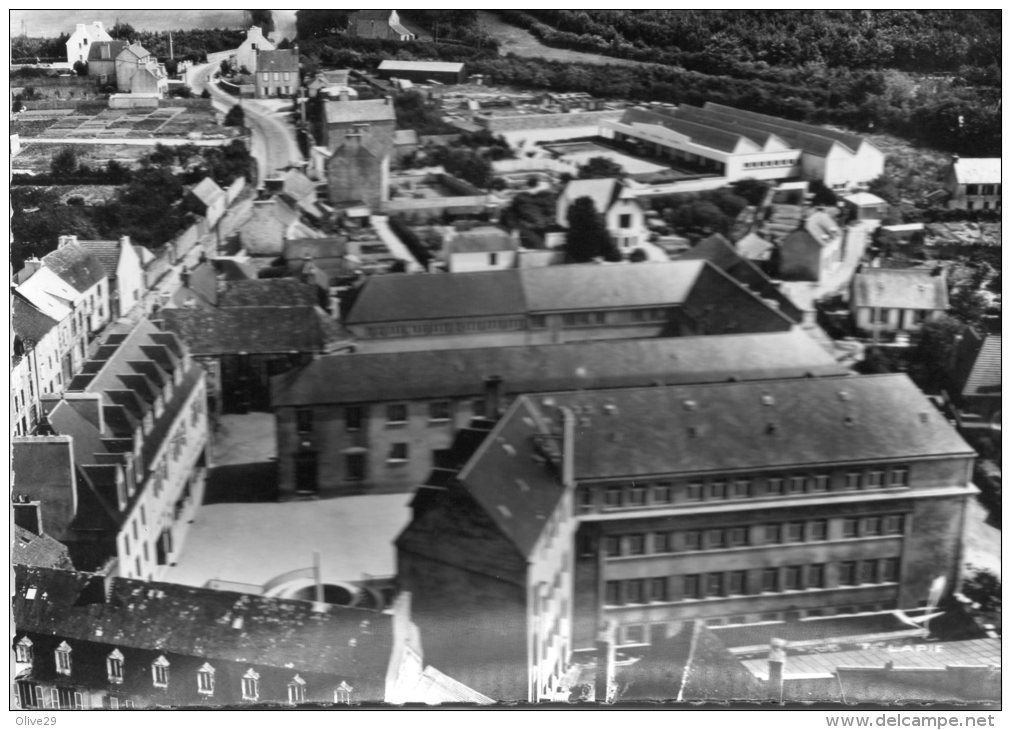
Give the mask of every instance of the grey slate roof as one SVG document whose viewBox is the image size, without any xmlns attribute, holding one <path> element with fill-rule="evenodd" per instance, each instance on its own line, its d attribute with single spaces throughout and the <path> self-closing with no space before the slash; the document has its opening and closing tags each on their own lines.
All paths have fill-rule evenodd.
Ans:
<svg viewBox="0 0 1011 730">
<path fill-rule="evenodd" d="M 877 307 L 922 310 L 946 310 L 948 306 L 948 296 L 946 278 L 943 274 L 933 276 L 930 269 L 894 269 L 868 268 L 855 275 L 853 282 L 853 307 Z"/>
<path fill-rule="evenodd" d="M 962 390 L 963 396 L 999 396 L 1001 392 L 1001 335 L 991 335 L 986 337 L 977 353 Z"/>
<path fill-rule="evenodd" d="M 915 458 L 944 455 L 973 455 L 972 450 L 916 386 L 903 373 L 855 377 L 833 377 L 557 393 L 551 395 L 559 406 L 577 407 L 582 415 L 576 449 L 577 477 L 584 479 L 787 467 L 820 463 Z M 605 415 L 605 403 L 613 412 Z M 541 396 L 529 400 L 542 403 Z"/>
<path fill-rule="evenodd" d="M 229 282 L 224 290 L 218 295 L 218 306 L 226 308 L 239 307 L 314 307 L 318 302 L 314 287 L 292 279 L 277 278 L 275 279 L 256 279 Z"/>
<path fill-rule="evenodd" d="M 129 45 L 126 41 L 113 40 L 111 41 L 99 41 L 92 44 L 89 50 L 88 61 L 114 61 L 121 52 Z M 102 53 L 103 46 L 109 48 L 109 53 L 107 57 L 103 58 Z"/>
<path fill-rule="evenodd" d="M 627 109 L 620 121 L 626 124 L 651 124 L 661 126 L 688 137 L 696 144 L 725 152 L 732 152 L 736 150 L 744 134 L 730 132 L 657 111 L 635 108 Z"/>
<path fill-rule="evenodd" d="M 800 149 L 808 153 L 823 156 L 827 155 L 835 144 L 840 144 L 830 137 L 815 131 L 821 128 L 813 127 L 810 131 L 791 128 L 776 123 L 780 120 L 769 121 L 751 117 L 746 117 L 727 107 L 718 108 L 708 103 L 702 109 L 681 104 L 676 111 L 677 117 L 697 124 L 710 126 L 725 132 L 741 134 L 757 139 L 759 135 L 773 134 L 790 147 Z"/>
<path fill-rule="evenodd" d="M 57 274 L 77 291 L 83 293 L 106 277 L 106 272 L 98 258 L 92 253 L 76 243 L 67 243 L 43 257 L 42 263 Z"/>
<path fill-rule="evenodd" d="M 329 355 L 321 357 L 299 369 L 276 376 L 270 383 L 274 407 L 332 403 L 353 403 L 455 397 L 477 397 L 483 392 L 484 377 L 498 374 L 507 393 L 516 394 L 576 388 L 629 387 L 660 383 L 719 382 L 733 377 L 744 380 L 812 375 L 837 375 L 847 373 L 813 339 L 797 327 L 789 332 L 597 341 L 548 345 Z"/>
<path fill-rule="evenodd" d="M 162 312 L 165 330 L 178 334 L 194 356 L 206 356 L 234 354 L 242 352 L 253 354 L 292 353 L 319 353 L 328 351 L 346 339 L 341 329 L 323 310 L 313 306 L 243 306 L 214 310 L 192 309 L 167 309 Z"/>
<path fill-rule="evenodd" d="M 298 73 L 299 69 L 299 58 L 296 52 L 290 49 L 282 49 L 278 50 L 268 50 L 260 51 L 256 60 L 256 73 L 273 72 L 281 72 Z"/>
<path fill-rule="evenodd" d="M 115 277 L 121 253 L 121 246 L 119 240 L 79 240 L 78 243 L 84 249 L 91 252 L 100 262 L 106 274 L 110 278 Z"/>
<path fill-rule="evenodd" d="M 352 324 L 466 317 L 521 315 L 526 313 L 644 307 L 681 304 L 686 299 L 706 263 L 698 261 L 629 264 L 583 264 L 469 273 L 374 276 L 363 287 L 347 319 Z"/>
<path fill-rule="evenodd" d="M 126 647 L 155 649 L 182 655 L 276 667 L 325 674 L 339 673 L 353 667 L 372 673 L 384 674 L 390 653 L 392 634 L 390 616 L 362 609 L 330 606 L 319 612 L 310 601 L 290 600 L 114 577 L 108 601 L 93 602 L 86 595 L 104 595 L 103 577 L 86 573 L 16 566 L 12 609 L 17 629 Z M 47 600 L 27 599 L 27 588 L 36 587 L 36 595 L 47 594 Z M 101 639 L 96 639 L 96 629 L 101 629 Z"/>
<path fill-rule="evenodd" d="M 16 289 L 12 289 L 12 303 L 11 324 L 14 334 L 27 345 L 33 345 L 37 343 L 54 327 L 58 324 L 55 320 L 46 315 L 17 292 Z"/>
</svg>

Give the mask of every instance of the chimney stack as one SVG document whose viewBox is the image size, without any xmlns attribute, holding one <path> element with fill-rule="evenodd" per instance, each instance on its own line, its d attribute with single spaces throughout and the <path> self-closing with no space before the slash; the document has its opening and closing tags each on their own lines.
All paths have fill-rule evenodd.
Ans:
<svg viewBox="0 0 1011 730">
<path fill-rule="evenodd" d="M 614 626 L 610 621 L 606 621 L 601 627 L 595 642 L 597 666 L 594 685 L 594 697 L 597 702 L 607 702 L 611 700 L 610 689 L 613 684 L 615 665 L 614 636 Z"/>
<path fill-rule="evenodd" d="M 502 378 L 498 375 L 491 375 L 484 378 L 485 419 L 497 420 L 501 414 L 502 388 Z"/>
<path fill-rule="evenodd" d="M 773 638 L 770 643 L 768 662 L 769 684 L 769 697 L 776 702 L 783 702 L 784 680 L 784 671 L 786 660 L 786 641 L 778 638 Z"/>
<path fill-rule="evenodd" d="M 23 267 L 17 274 L 17 283 L 21 284 L 33 275 L 37 271 L 41 268 L 42 264 L 41 260 L 34 256 L 32 256 L 25 260 Z"/>
<path fill-rule="evenodd" d="M 183 266 L 179 274 L 180 278 L 180 282 L 182 287 L 189 287 L 190 281 L 190 273 L 187 267 Z"/>
</svg>

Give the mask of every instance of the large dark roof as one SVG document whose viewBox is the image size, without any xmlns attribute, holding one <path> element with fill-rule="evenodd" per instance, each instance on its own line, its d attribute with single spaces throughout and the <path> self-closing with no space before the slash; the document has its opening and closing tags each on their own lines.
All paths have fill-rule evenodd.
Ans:
<svg viewBox="0 0 1011 730">
<path fill-rule="evenodd" d="M 15 592 L 11 603 L 17 629 L 132 648 L 145 648 L 208 659 L 239 662 L 326 674 L 339 673 L 353 667 L 364 673 L 385 672 L 390 652 L 392 636 L 390 617 L 373 611 L 328 605 L 318 611 L 311 602 L 272 598 L 163 583 L 113 578 L 107 601 L 94 599 L 106 594 L 102 576 L 59 570 L 15 566 Z M 34 599 L 26 598 L 29 588 L 36 588 Z"/>
<path fill-rule="evenodd" d="M 854 152 L 863 144 L 871 145 L 866 139 L 858 135 L 822 126 L 767 115 L 752 111 L 727 106 L 712 102 L 707 102 L 705 108 L 711 110 L 739 116 L 745 119 L 763 123 L 777 125 L 782 128 L 810 134 L 814 134 L 833 139 L 841 143 Z"/>
<path fill-rule="evenodd" d="M 121 253 L 121 243 L 117 240 L 79 240 L 78 243 L 81 247 L 91 252 L 100 262 L 106 274 L 110 278 L 115 277 Z"/>
<path fill-rule="evenodd" d="M 88 61 L 99 61 L 103 60 L 110 61 L 114 61 L 120 53 L 130 44 L 125 41 L 114 40 L 110 41 L 101 41 L 93 43 L 89 50 Z M 103 47 L 109 48 L 109 55 L 103 59 L 101 51 Z"/>
<path fill-rule="evenodd" d="M 990 335 L 985 338 L 978 351 L 962 390 L 963 396 L 1000 396 L 1001 390 L 1001 335 Z"/>
<path fill-rule="evenodd" d="M 54 327 L 58 324 L 55 320 L 44 314 L 15 290 L 12 290 L 12 304 L 11 325 L 15 335 L 21 339 L 24 343 L 33 345 L 37 343 Z"/>
<path fill-rule="evenodd" d="M 807 153 L 824 156 L 838 143 L 833 138 L 817 132 L 817 128 L 802 130 L 787 127 L 772 121 L 743 116 L 726 107 L 713 109 L 708 103 L 704 109 L 683 105 L 679 106 L 676 112 L 678 118 L 709 126 L 726 132 L 742 134 L 757 140 L 761 135 L 772 134 L 779 138 L 787 145 L 792 148 L 800 149 Z"/>
<path fill-rule="evenodd" d="M 256 73 L 275 72 L 282 72 L 297 73 L 299 69 L 299 58 L 296 52 L 290 49 L 282 49 L 278 50 L 270 50 L 260 51 L 256 59 Z"/>
<path fill-rule="evenodd" d="M 71 242 L 63 245 L 45 256 L 42 260 L 43 264 L 52 270 L 79 292 L 83 293 L 106 277 L 106 272 L 99 260 L 94 254 L 83 248 L 79 244 Z"/>
<path fill-rule="evenodd" d="M 557 393 L 550 396 L 554 405 L 569 407 L 581 416 L 575 458 L 577 477 L 587 479 L 787 467 L 838 462 L 917 458 L 945 455 L 970 455 L 974 453 L 918 388 L 903 374 L 833 377 Z M 528 397 L 546 417 L 554 415 L 554 406 L 544 406 L 544 397 Z"/>
<path fill-rule="evenodd" d="M 274 407 L 299 405 L 476 396 L 482 393 L 485 376 L 501 376 L 505 391 L 514 394 L 577 388 L 638 386 L 656 383 L 715 382 L 730 379 L 767 379 L 807 375 L 838 375 L 846 372 L 815 341 L 799 328 L 787 332 L 579 342 L 549 345 L 330 355 L 318 358 L 302 368 L 274 377 L 271 389 Z"/>
<path fill-rule="evenodd" d="M 317 296 L 314 287 L 292 279 L 284 278 L 256 279 L 229 282 L 218 298 L 218 306 L 226 308 L 237 307 L 285 307 L 292 306 L 311 307 L 317 305 Z"/>
<path fill-rule="evenodd" d="M 325 312 L 317 307 L 303 306 L 243 306 L 214 310 L 192 309 L 165 309 L 161 314 L 166 329 L 179 335 L 194 355 L 202 356 L 244 353 L 253 354 L 286 353 L 313 353 L 326 352 L 345 339 L 342 330 Z"/>
<path fill-rule="evenodd" d="M 736 151 L 742 140 L 743 134 L 730 132 L 656 111 L 638 108 L 627 109 L 620 121 L 625 124 L 648 124 L 661 126 L 675 132 L 686 136 L 694 143 L 705 147 L 730 153 Z"/>
<path fill-rule="evenodd" d="M 591 310 L 676 305 L 684 302 L 705 264 L 699 261 L 628 264 L 582 264 L 468 273 L 373 276 L 363 287 L 347 319 L 352 324 L 486 316 L 520 315 L 529 312 Z"/>
</svg>

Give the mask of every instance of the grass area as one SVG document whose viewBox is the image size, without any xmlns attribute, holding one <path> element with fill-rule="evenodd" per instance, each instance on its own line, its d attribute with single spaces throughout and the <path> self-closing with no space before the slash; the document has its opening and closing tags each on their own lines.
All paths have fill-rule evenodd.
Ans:
<svg viewBox="0 0 1011 730">
<path fill-rule="evenodd" d="M 81 136 L 93 137 L 96 131 L 112 130 L 126 136 L 147 136 L 156 131 L 158 136 L 173 137 L 184 137 L 193 132 L 220 131 L 213 108 L 209 105 L 205 108 L 174 107 L 151 110 L 109 110 L 104 101 L 93 103 L 99 106 L 81 104 L 72 116 L 54 116 L 47 118 L 33 118 L 12 121 L 12 132 L 20 134 L 23 141 L 40 136 L 47 130 L 55 130 L 68 137 Z"/>
<path fill-rule="evenodd" d="M 514 54 L 525 57 L 539 57 L 554 61 L 587 63 L 599 65 L 624 66 L 636 66 L 643 65 L 641 62 L 590 53 L 550 47 L 543 44 L 527 30 L 504 22 L 494 13 L 487 11 L 478 11 L 480 29 L 500 41 L 500 55 Z"/>
<path fill-rule="evenodd" d="M 49 173 L 52 156 L 64 149 L 73 147 L 79 162 L 93 168 L 105 167 L 110 160 L 114 160 L 128 167 L 134 167 L 138 159 L 151 151 L 151 147 L 118 145 L 114 144 L 90 145 L 32 144 L 30 140 L 23 144 L 22 151 L 12 160 L 12 166 L 20 170 L 26 170 L 33 173 Z"/>
</svg>

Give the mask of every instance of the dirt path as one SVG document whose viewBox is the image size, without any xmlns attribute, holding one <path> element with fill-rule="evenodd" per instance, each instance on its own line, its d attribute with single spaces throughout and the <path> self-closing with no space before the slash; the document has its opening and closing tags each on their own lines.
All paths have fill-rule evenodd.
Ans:
<svg viewBox="0 0 1011 730">
<path fill-rule="evenodd" d="M 495 13 L 487 11 L 478 11 L 479 23 L 483 30 L 500 41 L 500 55 L 514 54 L 518 56 L 537 57 L 555 61 L 586 63 L 598 65 L 612 65 L 633 66 L 642 65 L 642 62 L 546 46 L 525 29 L 503 22 Z"/>
</svg>

